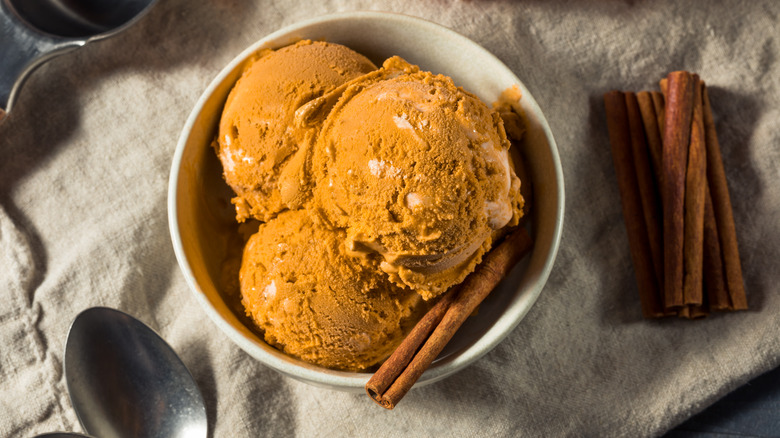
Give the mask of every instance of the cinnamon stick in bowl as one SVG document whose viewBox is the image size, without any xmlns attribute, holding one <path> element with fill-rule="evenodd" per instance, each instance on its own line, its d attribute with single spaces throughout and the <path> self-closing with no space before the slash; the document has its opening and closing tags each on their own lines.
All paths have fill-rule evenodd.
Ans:
<svg viewBox="0 0 780 438">
<path fill-rule="evenodd" d="M 484 259 L 462 283 L 448 292 L 426 314 L 395 351 L 374 374 L 365 386 L 367 394 L 380 405 L 388 409 L 393 409 L 440 353 L 456 332 L 477 307 L 532 247 L 533 241 L 524 228 L 520 228 L 511 234 L 499 245 L 488 253 Z"/>
</svg>

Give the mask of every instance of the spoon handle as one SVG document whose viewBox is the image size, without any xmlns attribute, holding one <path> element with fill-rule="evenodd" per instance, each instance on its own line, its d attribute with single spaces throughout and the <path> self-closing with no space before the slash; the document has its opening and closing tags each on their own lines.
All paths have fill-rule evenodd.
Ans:
<svg viewBox="0 0 780 438">
<path fill-rule="evenodd" d="M 0 121 L 4 118 L 11 110 L 20 88 L 32 71 L 44 62 L 53 57 L 83 45 L 86 41 L 60 38 L 37 31 L 26 25 L 4 1 L 0 1 L 0 66 Z"/>
</svg>

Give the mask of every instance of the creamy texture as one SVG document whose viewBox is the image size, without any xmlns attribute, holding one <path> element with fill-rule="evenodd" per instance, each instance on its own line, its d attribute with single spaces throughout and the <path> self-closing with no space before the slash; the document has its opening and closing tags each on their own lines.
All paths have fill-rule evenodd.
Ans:
<svg viewBox="0 0 780 438">
<path fill-rule="evenodd" d="M 519 195 L 520 183 L 509 163 L 507 140 L 499 116 L 474 96 L 455 86 L 449 78 L 421 71 L 398 58 L 390 58 L 380 71 L 350 84 L 325 120 L 314 152 L 313 167 L 316 179 L 314 204 L 331 226 L 346 230 L 346 247 L 353 255 L 378 256 L 381 260 L 380 268 L 396 283 L 416 290 L 427 299 L 436 296 L 468 275 L 490 246 L 492 232 L 509 224 L 521 215 L 522 199 Z"/>
<path fill-rule="evenodd" d="M 300 207 L 309 197 L 309 175 L 307 164 L 310 154 L 310 144 L 316 134 L 316 126 L 300 126 L 295 123 L 295 113 L 300 107 L 347 82 L 376 68 L 368 59 L 344 46 L 322 42 L 302 41 L 275 51 L 262 51 L 254 61 L 250 63 L 228 97 L 219 127 L 216 149 L 223 166 L 225 180 L 237 194 L 233 201 L 236 206 L 238 220 L 242 221 L 250 217 L 265 221 L 271 219 L 282 210 Z"/>
<path fill-rule="evenodd" d="M 240 275 L 243 302 L 249 314 L 264 332 L 266 341 L 291 355 L 325 367 L 355 371 L 363 370 L 385 359 L 398 345 L 425 307 L 418 294 L 392 285 L 381 272 L 355 262 L 344 251 L 344 237 L 342 233 L 316 225 L 305 210 L 282 212 L 278 217 L 261 226 L 246 244 Z"/>
</svg>

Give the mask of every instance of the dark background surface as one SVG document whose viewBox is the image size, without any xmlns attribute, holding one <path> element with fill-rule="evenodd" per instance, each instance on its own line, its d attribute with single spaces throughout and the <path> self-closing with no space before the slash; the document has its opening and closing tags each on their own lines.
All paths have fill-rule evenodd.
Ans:
<svg viewBox="0 0 780 438">
<path fill-rule="evenodd" d="M 666 438 L 773 437 L 780 437 L 780 367 L 758 377 L 725 397 L 707 409 L 666 434 Z"/>
</svg>

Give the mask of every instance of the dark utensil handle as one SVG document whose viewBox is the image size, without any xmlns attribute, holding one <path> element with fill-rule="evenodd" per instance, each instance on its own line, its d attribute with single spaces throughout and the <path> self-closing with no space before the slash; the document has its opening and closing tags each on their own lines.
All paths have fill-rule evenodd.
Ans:
<svg viewBox="0 0 780 438">
<path fill-rule="evenodd" d="M 58 38 L 35 30 L 25 24 L 4 2 L 0 1 L 0 61 L 0 115 L 0 120 L 11 111 L 14 102 L 22 85 L 31 72 L 48 59 L 76 48 L 84 44 L 84 40 Z"/>
</svg>

